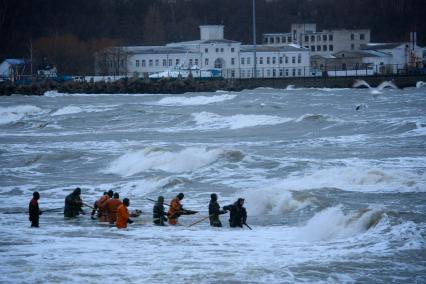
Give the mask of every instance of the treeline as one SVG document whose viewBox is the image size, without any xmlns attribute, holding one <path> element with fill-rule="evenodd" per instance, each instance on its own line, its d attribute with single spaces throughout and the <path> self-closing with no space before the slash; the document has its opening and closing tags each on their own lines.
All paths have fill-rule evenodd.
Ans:
<svg viewBox="0 0 426 284">
<path fill-rule="evenodd" d="M 56 66 L 60 74 L 81 75 L 92 75 L 94 64 L 93 54 L 98 50 L 109 46 L 122 45 L 159 45 L 169 42 L 199 39 L 199 24 L 225 24 L 225 38 L 252 43 L 252 0 L 83 0 L 64 1 L 50 0 L 34 0 L 28 1 L 0 0 L 0 61 L 6 58 L 29 58 L 32 49 L 35 66 L 39 65 L 43 57 Z M 261 34 L 267 32 L 289 32 L 290 24 L 296 22 L 316 22 L 319 29 L 340 28 L 370 28 L 372 32 L 372 40 L 379 42 L 408 40 L 408 32 L 418 31 L 418 41 L 422 44 L 426 44 L 426 21 L 422 18 L 426 7 L 426 1 L 421 0 L 256 0 L 257 16 L 257 41 L 261 41 Z"/>
</svg>

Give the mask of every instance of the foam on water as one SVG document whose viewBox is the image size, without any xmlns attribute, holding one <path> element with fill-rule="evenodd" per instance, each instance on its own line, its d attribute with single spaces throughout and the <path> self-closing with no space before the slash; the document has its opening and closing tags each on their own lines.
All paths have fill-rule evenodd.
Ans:
<svg viewBox="0 0 426 284">
<path fill-rule="evenodd" d="M 421 81 L 417 81 L 419 82 L 416 82 L 416 88 L 421 88 L 425 86 L 426 86 L 426 82 Z"/>
<path fill-rule="evenodd" d="M 41 114 L 43 110 L 36 106 L 30 105 L 21 105 L 17 106 L 5 107 L 0 107 L 0 125 L 10 124 L 11 123 L 15 123 L 19 121 L 29 117 L 30 116 Z"/>
<path fill-rule="evenodd" d="M 224 95 L 206 96 L 184 97 L 167 97 L 162 99 L 157 103 L 158 105 L 173 106 L 184 106 L 199 105 L 203 105 L 222 102 L 234 99 L 237 95 L 222 94 Z"/>
<path fill-rule="evenodd" d="M 231 116 L 223 116 L 216 114 L 208 112 L 202 112 L 200 113 L 193 113 L 192 115 L 197 125 L 197 129 L 203 129 L 207 130 L 212 129 L 217 129 L 228 128 L 232 130 L 250 127 L 281 124 L 288 122 L 292 120 L 291 118 L 287 118 L 283 117 L 266 115 L 251 115 L 239 114 Z"/>
<path fill-rule="evenodd" d="M 111 162 L 108 168 L 103 171 L 106 173 L 110 173 L 125 176 L 130 176 L 142 172 L 152 170 L 160 170 L 168 172 L 177 173 L 195 170 L 195 169 L 209 165 L 219 159 L 224 150 L 220 149 L 212 149 L 210 150 L 205 148 L 189 147 L 177 152 L 174 152 L 158 148 L 146 148 L 142 150 L 129 152 Z"/>
</svg>

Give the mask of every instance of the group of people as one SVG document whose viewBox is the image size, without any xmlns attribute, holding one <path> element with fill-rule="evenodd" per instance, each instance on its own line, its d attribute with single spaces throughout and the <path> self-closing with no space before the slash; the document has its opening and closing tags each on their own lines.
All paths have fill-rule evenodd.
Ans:
<svg viewBox="0 0 426 284">
<path fill-rule="evenodd" d="M 85 213 L 82 207 L 85 206 L 92 208 L 91 218 L 104 222 L 115 223 L 116 227 L 121 229 L 134 222 L 129 218 L 139 216 L 142 212 L 138 210 L 134 212 L 129 212 L 130 200 L 125 197 L 122 202 L 118 193 L 111 190 L 105 193 L 91 206 L 84 203 L 81 198 L 81 189 L 77 187 L 73 192 L 65 197 L 64 217 L 72 218 Z M 247 212 L 244 206 L 244 199 L 240 198 L 234 203 L 221 208 L 218 202 L 218 194 L 212 193 L 208 208 L 209 210 L 209 219 L 211 227 L 223 227 L 219 217 L 222 214 L 230 213 L 229 223 L 230 227 L 242 227 L 246 225 L 247 216 Z M 183 208 L 181 202 L 184 198 L 184 193 L 179 193 L 168 205 L 170 209 L 166 212 L 164 205 L 164 196 L 159 196 L 153 208 L 153 224 L 160 226 L 165 226 L 166 222 L 171 225 L 176 225 L 180 216 L 194 214 L 199 212 Z M 29 204 L 29 218 L 32 227 L 39 227 L 39 216 L 43 213 L 39 208 L 38 201 L 41 195 L 37 192 L 33 192 L 33 197 Z"/>
</svg>

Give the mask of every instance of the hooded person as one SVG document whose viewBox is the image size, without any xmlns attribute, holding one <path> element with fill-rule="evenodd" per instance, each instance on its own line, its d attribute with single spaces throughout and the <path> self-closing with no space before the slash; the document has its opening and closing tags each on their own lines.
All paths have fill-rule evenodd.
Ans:
<svg viewBox="0 0 426 284">
<path fill-rule="evenodd" d="M 33 197 L 30 202 L 29 205 L 29 220 L 31 223 L 31 227 L 39 227 L 39 217 L 42 213 L 42 211 L 40 211 L 38 201 L 40 197 L 40 194 L 36 191 L 34 192 L 33 193 Z"/>
<path fill-rule="evenodd" d="M 108 221 L 112 224 L 116 221 L 117 217 L 117 212 L 118 208 L 122 203 L 119 198 L 119 193 L 115 192 L 112 198 L 106 201 L 106 206 L 105 204 L 106 212 L 106 213 L 108 217 Z"/>
<path fill-rule="evenodd" d="M 119 206 L 117 210 L 117 214 L 116 227 L 119 229 L 127 228 L 127 224 L 129 223 L 130 224 L 134 222 L 129 218 L 128 206 L 130 205 L 130 202 L 128 198 L 124 198 L 123 201 L 123 203 Z"/>
<path fill-rule="evenodd" d="M 181 200 L 183 200 L 184 196 L 184 194 L 183 193 L 179 193 L 171 202 L 167 215 L 168 217 L 168 223 L 171 225 L 176 225 L 179 217 L 184 213 L 184 210 L 181 204 Z"/>
<path fill-rule="evenodd" d="M 211 195 L 211 199 L 209 205 L 209 215 L 210 225 L 213 227 L 222 227 L 222 224 L 220 220 L 219 215 L 227 213 L 227 211 L 225 210 L 220 210 L 220 207 L 217 201 L 218 197 L 217 198 L 217 194 L 213 193 Z"/>
<path fill-rule="evenodd" d="M 78 186 L 74 191 L 65 198 L 64 217 L 74 218 L 80 214 L 85 214 L 85 213 L 82 209 L 83 202 L 82 201 L 80 196 L 81 194 L 81 190 Z"/>
<path fill-rule="evenodd" d="M 167 216 L 167 213 L 165 212 L 164 205 L 164 198 L 163 196 L 159 196 L 157 201 L 153 208 L 153 223 L 156 225 L 160 226 L 164 226 L 165 225 L 164 222 L 167 222 L 167 218 L 164 216 Z"/>
<path fill-rule="evenodd" d="M 243 207 L 244 203 L 245 200 L 243 198 L 239 198 L 236 202 L 230 205 L 222 207 L 225 211 L 226 210 L 230 211 L 230 217 L 229 221 L 230 227 L 240 227 L 242 228 L 244 224 L 246 224 L 247 217 L 247 213 L 245 207 Z"/>
</svg>

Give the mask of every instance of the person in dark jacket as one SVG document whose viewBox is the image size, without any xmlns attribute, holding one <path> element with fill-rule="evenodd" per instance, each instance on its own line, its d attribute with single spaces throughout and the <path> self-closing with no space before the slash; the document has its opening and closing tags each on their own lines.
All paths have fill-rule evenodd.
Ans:
<svg viewBox="0 0 426 284">
<path fill-rule="evenodd" d="M 229 210 L 230 212 L 230 220 L 229 218 L 230 227 L 243 227 L 243 224 L 246 224 L 247 217 L 247 213 L 245 208 L 243 207 L 244 203 L 244 199 L 243 198 L 239 198 L 235 203 L 230 205 L 226 206 L 223 207 L 224 210 Z"/>
<path fill-rule="evenodd" d="M 40 197 L 40 195 L 37 191 L 33 193 L 33 197 L 29 204 L 29 220 L 31 223 L 31 227 L 39 227 L 39 217 L 42 213 L 42 211 L 40 211 L 38 201 Z"/>
<path fill-rule="evenodd" d="M 211 199 L 209 205 L 209 215 L 210 225 L 213 227 L 222 227 L 222 224 L 220 220 L 219 215 L 227 213 L 227 211 L 225 210 L 220 210 L 220 207 L 217 201 L 218 197 L 217 198 L 217 194 L 213 193 L 211 195 Z"/>
<path fill-rule="evenodd" d="M 167 212 L 166 214 L 163 204 L 164 204 L 164 198 L 163 196 L 159 196 L 157 201 L 153 208 L 153 222 L 155 225 L 164 226 L 165 226 L 164 222 L 167 222 L 167 218 L 164 216 L 167 216 Z"/>
<path fill-rule="evenodd" d="M 85 213 L 82 209 L 83 202 L 82 201 L 80 196 L 81 194 L 81 189 L 77 187 L 74 191 L 65 198 L 65 201 L 64 216 L 67 217 L 73 218 L 77 216 L 81 213 L 81 214 L 85 214 Z"/>
</svg>

